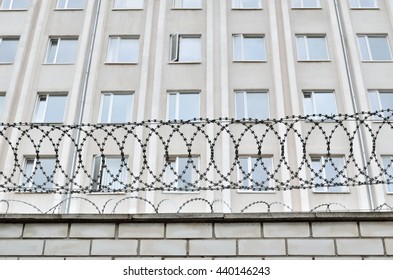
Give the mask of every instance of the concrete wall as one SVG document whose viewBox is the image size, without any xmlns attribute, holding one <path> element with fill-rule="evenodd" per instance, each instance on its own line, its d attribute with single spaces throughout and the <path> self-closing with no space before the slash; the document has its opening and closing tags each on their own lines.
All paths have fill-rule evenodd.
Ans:
<svg viewBox="0 0 393 280">
<path fill-rule="evenodd" d="M 393 214 L 385 212 L 373 213 L 295 213 L 241 214 L 188 214 L 176 215 L 172 214 L 105 215 L 0 215 L 0 259 L 34 259 L 38 258 L 63 259 L 127 259 L 148 258 L 161 259 L 184 258 L 201 258 L 210 259 L 233 258 L 262 259 L 323 259 L 338 258 L 353 259 L 388 258 L 393 257 Z"/>
</svg>

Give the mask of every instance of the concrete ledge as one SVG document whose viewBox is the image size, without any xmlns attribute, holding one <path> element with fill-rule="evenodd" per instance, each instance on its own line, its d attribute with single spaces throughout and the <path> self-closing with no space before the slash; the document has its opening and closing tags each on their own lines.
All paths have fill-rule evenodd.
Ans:
<svg viewBox="0 0 393 280">
<path fill-rule="evenodd" d="M 298 212 L 293 213 L 239 213 L 233 214 L 211 213 L 197 213 L 153 214 L 0 214 L 0 223 L 23 223 L 27 222 L 32 223 L 47 223 L 60 222 L 65 223 L 69 222 L 76 223 L 125 223 L 129 222 L 136 223 L 158 223 L 162 222 L 167 223 L 177 223 L 181 222 L 192 223 L 221 222 L 219 223 L 244 222 L 332 222 L 349 221 L 353 222 L 370 221 L 393 221 L 393 212 L 314 212 L 310 213 Z"/>
</svg>

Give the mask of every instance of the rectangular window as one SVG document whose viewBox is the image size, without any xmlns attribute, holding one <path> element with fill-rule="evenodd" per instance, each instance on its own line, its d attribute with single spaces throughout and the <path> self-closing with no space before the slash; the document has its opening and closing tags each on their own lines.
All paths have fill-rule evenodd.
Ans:
<svg viewBox="0 0 393 280">
<path fill-rule="evenodd" d="M 50 38 L 46 58 L 46 64 L 74 64 L 76 55 L 78 38 Z"/>
<path fill-rule="evenodd" d="M 127 178 L 127 165 L 128 157 L 116 156 L 99 155 L 94 157 L 93 162 L 93 191 L 100 191 L 104 192 L 117 191 L 124 191 Z"/>
<path fill-rule="evenodd" d="M 337 114 L 336 101 L 334 92 L 324 91 L 304 91 L 303 94 L 304 114 L 307 115 L 320 115 L 318 114 L 325 115 L 333 115 Z"/>
<path fill-rule="evenodd" d="M 0 9 L 3 10 L 26 10 L 29 8 L 30 4 L 30 0 L 0 0 L 1 4 Z"/>
<path fill-rule="evenodd" d="M 387 188 L 387 192 L 392 193 L 393 193 L 393 156 L 389 155 L 390 156 L 382 156 L 383 166 L 384 170 L 383 171 L 385 178 Z"/>
<path fill-rule="evenodd" d="M 391 61 L 392 57 L 388 39 L 386 35 L 358 35 L 358 39 L 361 56 L 362 61 Z"/>
<path fill-rule="evenodd" d="M 344 181 L 345 171 L 344 160 L 344 156 L 332 156 L 328 157 L 324 156 L 312 156 L 311 159 L 311 168 L 312 166 L 311 175 L 314 186 L 314 190 L 317 192 L 347 192 L 347 187 L 341 185 Z"/>
<path fill-rule="evenodd" d="M 233 61 L 266 61 L 265 40 L 263 35 L 256 35 L 235 34 L 233 37 Z"/>
<path fill-rule="evenodd" d="M 272 175 L 273 165 L 272 157 L 244 156 L 240 156 L 238 163 L 238 182 L 240 191 L 269 191 L 273 186 L 273 182 L 271 178 Z"/>
<path fill-rule="evenodd" d="M 236 119 L 266 119 L 270 117 L 269 110 L 269 102 L 268 93 L 263 91 L 235 91 L 235 111 Z"/>
<path fill-rule="evenodd" d="M 173 0 L 173 8 L 178 9 L 201 9 L 202 7 L 202 0 Z"/>
<path fill-rule="evenodd" d="M 298 55 L 298 60 L 303 61 L 324 61 L 329 60 L 328 48 L 326 39 L 325 35 L 296 35 Z"/>
<path fill-rule="evenodd" d="M 126 92 L 116 93 L 109 92 L 105 93 L 102 93 L 100 110 L 99 121 L 101 123 L 126 123 L 131 121 L 132 117 L 133 95 L 131 92 Z"/>
<path fill-rule="evenodd" d="M 5 99 L 5 93 L 1 93 L 0 91 L 0 116 L 1 120 L 3 116 L 3 111 Z"/>
<path fill-rule="evenodd" d="M 367 9 L 378 8 L 378 0 L 350 0 L 350 7 L 352 8 Z"/>
<path fill-rule="evenodd" d="M 180 35 L 178 33 L 170 35 L 170 62 L 201 62 L 201 35 Z"/>
<path fill-rule="evenodd" d="M 167 112 L 168 120 L 191 120 L 195 118 L 200 118 L 200 101 L 199 92 L 168 92 L 168 101 Z"/>
<path fill-rule="evenodd" d="M 24 165 L 23 172 L 21 175 L 21 188 L 28 188 L 36 190 L 45 190 L 53 188 L 53 179 L 55 175 L 56 169 L 56 159 L 51 157 L 45 158 L 26 158 Z"/>
<path fill-rule="evenodd" d="M 369 99 L 370 103 L 371 111 L 376 112 L 374 111 L 389 110 L 393 110 L 393 91 L 387 91 L 371 90 L 367 93 L 369 94 Z M 384 117 L 391 117 L 393 113 L 393 112 L 380 112 L 382 113 L 378 113 Z"/>
<path fill-rule="evenodd" d="M 13 63 L 15 58 L 16 53 L 19 39 L 15 38 L 4 38 L 0 37 L 0 63 Z"/>
<path fill-rule="evenodd" d="M 320 0 L 292 0 L 292 8 L 319 8 L 321 7 Z"/>
<path fill-rule="evenodd" d="M 58 0 L 57 3 L 57 9 L 83 9 L 85 5 L 85 0 Z"/>
<path fill-rule="evenodd" d="M 64 121 L 65 105 L 66 107 L 67 96 L 65 95 L 44 94 L 40 94 L 37 101 L 34 115 L 33 122 L 38 123 L 61 123 Z"/>
<path fill-rule="evenodd" d="M 261 9 L 262 7 L 262 5 L 261 0 L 232 0 L 232 9 Z"/>
<path fill-rule="evenodd" d="M 193 156 L 188 157 L 186 156 L 178 156 L 176 157 L 171 157 L 166 161 L 165 172 L 165 180 L 166 189 L 173 191 L 196 191 L 199 183 L 198 177 L 199 163 L 199 157 Z"/>
<path fill-rule="evenodd" d="M 114 5 L 114 9 L 143 9 L 143 4 L 144 6 L 143 0 L 115 0 Z"/>
<path fill-rule="evenodd" d="M 139 45 L 139 38 L 135 37 L 126 37 L 114 36 L 109 38 L 109 42 L 107 58 L 107 63 L 138 63 Z"/>
</svg>

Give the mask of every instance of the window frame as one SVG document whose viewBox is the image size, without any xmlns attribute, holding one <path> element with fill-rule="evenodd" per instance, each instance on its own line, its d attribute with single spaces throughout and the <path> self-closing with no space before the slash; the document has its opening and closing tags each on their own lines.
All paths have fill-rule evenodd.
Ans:
<svg viewBox="0 0 393 280">
<path fill-rule="evenodd" d="M 382 105 L 383 103 L 380 96 L 382 94 L 391 94 L 393 98 L 393 90 L 380 90 L 374 89 L 372 90 L 368 90 L 368 99 L 370 111 L 374 112 L 375 111 L 388 110 L 388 109 L 392 110 L 392 113 L 391 113 L 393 116 L 393 108 L 389 109 L 391 108 L 384 109 Z M 377 101 L 378 105 L 379 108 L 376 110 L 374 110 L 373 105 L 374 103 L 371 96 L 373 95 L 371 94 L 376 94 L 377 98 L 378 99 L 374 101 Z M 379 118 L 378 116 L 374 116 L 373 119 L 375 121 L 383 121 L 383 118 Z M 387 118 L 387 116 L 385 116 L 385 112 L 382 112 L 378 114 L 380 114 L 385 118 Z"/>
<path fill-rule="evenodd" d="M 232 34 L 232 46 L 233 50 L 232 57 L 232 61 L 236 63 L 242 62 L 255 63 L 262 63 L 267 62 L 266 38 L 265 34 L 245 34 L 241 33 L 243 34 Z M 252 59 L 252 60 L 245 59 L 244 48 L 244 40 L 248 38 L 255 39 L 260 38 L 258 39 L 262 39 L 263 47 L 263 54 L 264 58 L 259 60 Z M 236 47 L 235 38 L 238 37 L 241 39 L 241 49 L 240 51 L 241 59 L 239 60 L 236 59 Z"/>
<path fill-rule="evenodd" d="M 318 115 L 324 115 L 326 114 L 318 113 L 317 110 L 315 100 L 315 95 L 317 95 L 321 93 L 328 93 L 332 95 L 333 99 L 333 103 L 335 112 L 333 115 L 337 114 L 338 112 L 337 102 L 336 95 L 334 90 L 303 90 L 302 93 L 303 103 L 303 107 L 304 115 L 308 115 L 308 116 L 315 115 L 317 116 L 314 117 L 317 121 L 320 117 Z M 306 112 L 305 97 L 306 94 L 310 94 L 311 95 L 312 107 L 312 111 L 314 111 L 310 114 L 309 114 Z"/>
<path fill-rule="evenodd" d="M 327 181 L 326 174 L 326 162 L 332 162 L 332 159 L 338 159 L 342 160 L 342 168 L 346 169 L 345 162 L 346 164 L 345 155 L 338 154 L 330 155 L 329 157 L 325 154 L 323 155 L 314 154 L 309 156 L 310 160 L 310 166 L 311 170 L 309 172 L 313 181 L 313 185 L 315 185 L 314 179 L 321 179 L 318 177 L 312 176 L 322 169 L 322 176 L 323 180 Z M 332 184 L 336 188 L 340 188 L 339 192 L 336 190 L 330 191 L 331 188 L 325 185 L 317 187 L 313 186 L 312 190 L 314 194 L 346 194 L 350 193 L 348 186 L 335 186 Z M 345 173 L 340 175 L 340 183 L 344 182 L 343 176 L 347 176 L 347 169 L 343 172 Z M 314 170 L 313 166 L 313 162 L 317 162 L 315 161 L 318 160 L 319 164 L 318 170 Z M 330 158 L 328 161 L 327 158 Z M 325 163 L 325 166 L 322 165 Z"/>
<path fill-rule="evenodd" d="M 64 123 L 66 112 L 67 110 L 68 94 L 63 92 L 59 93 L 54 93 L 50 92 L 52 93 L 38 93 L 37 99 L 36 100 L 34 112 L 33 111 L 32 123 L 38 123 L 40 124 L 45 123 L 56 124 L 60 124 Z M 61 97 L 66 97 L 66 100 L 64 104 L 64 110 L 63 115 L 61 121 L 55 122 L 46 122 L 45 119 L 47 113 L 48 101 L 51 96 L 54 97 L 54 96 Z M 43 114 L 44 120 L 37 120 L 36 118 L 38 107 L 39 109 L 40 98 L 45 96 L 46 97 L 44 113 Z"/>
<path fill-rule="evenodd" d="M 38 160 L 36 156 L 24 156 L 23 161 L 23 167 L 22 171 L 20 175 L 20 181 L 19 185 L 21 186 L 24 185 L 23 188 L 28 190 L 31 189 L 36 188 L 41 191 L 38 192 L 44 192 L 49 190 L 53 190 L 55 185 L 55 179 L 57 171 L 57 165 L 56 158 L 55 156 L 51 156 L 47 155 L 49 156 L 40 156 L 39 160 L 46 159 L 50 159 L 54 161 L 54 168 L 53 173 L 49 174 L 48 172 L 45 172 L 48 176 L 45 175 L 47 180 L 46 184 L 40 187 L 36 186 L 37 187 L 33 187 L 34 181 L 34 176 L 38 175 L 37 174 L 37 171 L 42 169 L 36 169 L 37 164 L 37 160 Z M 32 167 L 31 169 L 32 171 L 30 175 L 26 173 L 27 166 L 29 161 L 33 161 Z M 46 187 L 47 184 L 50 184 L 50 186 Z M 52 182 L 47 178 L 51 178 Z"/>
<path fill-rule="evenodd" d="M 257 0 L 258 2 L 258 7 L 250 7 L 252 8 L 247 7 L 243 7 L 244 3 L 242 2 L 245 0 L 232 0 L 231 3 L 231 9 L 234 10 L 261 10 L 263 9 L 263 5 L 262 0 Z M 239 7 L 234 7 L 237 5 L 236 2 L 239 1 Z"/>
<path fill-rule="evenodd" d="M 350 9 L 357 10 L 366 10 L 364 9 L 370 10 L 374 10 L 372 9 L 376 10 L 380 8 L 379 1 L 377 0 L 372 0 L 375 4 L 375 6 L 373 7 L 367 7 L 361 6 L 361 1 L 357 0 L 349 0 L 349 3 Z M 356 7 L 352 6 L 353 1 L 356 1 L 357 6 Z"/>
<path fill-rule="evenodd" d="M 201 117 L 201 94 L 200 90 L 189 90 L 185 91 L 168 91 L 167 94 L 167 104 L 166 117 L 167 121 L 173 122 L 184 121 L 194 121 L 194 119 L 200 119 Z M 184 119 L 180 118 L 180 98 L 183 94 L 183 96 L 189 95 L 191 94 L 198 95 L 198 117 L 196 117 L 189 119 Z M 175 111 L 176 118 L 174 119 L 170 119 L 170 107 L 171 109 L 170 96 L 172 95 L 176 95 L 176 102 L 175 106 L 176 112 Z"/>
<path fill-rule="evenodd" d="M 86 6 L 86 0 L 79 0 L 82 1 L 83 7 L 77 8 L 70 8 L 68 7 L 69 3 L 70 0 L 63 0 L 65 1 L 64 6 L 65 7 L 59 7 L 60 5 L 60 1 L 62 0 L 57 0 L 56 6 L 55 10 L 63 11 L 64 10 L 72 10 L 70 11 L 76 10 L 74 11 L 79 10 L 84 10 Z"/>
<path fill-rule="evenodd" d="M 0 1 L 2 1 L 0 7 L 0 11 L 25 11 L 29 10 L 29 9 L 31 5 L 31 1 L 28 1 L 28 3 L 27 7 L 23 8 L 20 8 L 14 9 L 13 6 L 15 0 L 10 0 L 9 5 L 9 7 L 7 8 L 3 7 L 5 6 L 4 3 L 5 0 L 1 0 Z"/>
<path fill-rule="evenodd" d="M 104 154 L 100 154 L 96 155 L 93 155 L 92 172 L 92 184 L 91 189 L 93 193 L 125 193 L 128 177 L 128 171 L 127 173 L 129 156 L 124 154 L 120 155 Z M 119 169 L 115 175 L 108 171 L 106 160 L 108 159 L 119 159 L 120 162 Z M 109 184 L 109 186 L 103 186 L 103 182 L 107 176 L 109 176 L 109 179 L 112 179 Z M 105 168 L 103 167 L 103 163 L 105 163 Z M 124 181 L 118 180 L 120 179 L 124 179 Z M 99 166 L 96 166 L 98 162 Z M 114 179 L 118 179 L 115 182 Z"/>
<path fill-rule="evenodd" d="M 199 1 L 200 5 L 199 7 L 184 7 L 184 0 L 172 0 L 172 5 L 171 9 L 174 10 L 202 10 L 203 8 L 203 4 L 202 0 L 197 0 L 195 1 Z M 182 1 L 180 2 L 183 3 L 178 6 L 176 6 L 177 1 Z"/>
<path fill-rule="evenodd" d="M 0 37 L 0 48 L 4 40 L 5 41 L 16 41 L 16 44 L 20 44 L 19 43 L 20 38 L 18 37 L 12 37 L 7 36 L 3 37 Z M 15 63 L 16 55 L 17 57 L 18 45 L 13 52 L 13 54 L 12 61 L 0 61 L 0 65 L 8 65 L 13 64 Z"/>
<path fill-rule="evenodd" d="M 165 187 L 164 188 L 163 193 L 188 194 L 196 194 L 200 192 L 199 189 L 200 184 L 199 175 L 200 170 L 201 166 L 201 160 L 200 155 L 196 155 L 192 154 L 193 155 L 171 155 L 164 159 L 164 167 L 163 182 Z M 186 188 L 179 188 L 179 181 L 183 181 L 185 180 L 180 180 L 180 176 L 184 171 L 179 172 L 179 159 L 187 159 L 187 163 L 190 167 L 186 169 L 191 169 L 191 185 L 197 180 L 197 184 L 192 186 L 194 188 L 190 189 L 186 186 Z M 195 166 L 198 171 L 193 168 L 192 163 L 188 163 L 189 160 L 197 160 L 197 164 Z M 176 173 L 173 172 L 171 167 L 171 163 L 175 163 L 174 169 Z M 167 185 L 171 184 L 171 187 L 168 189 Z M 173 177 L 173 178 L 168 178 L 169 175 Z M 169 179 L 173 180 L 168 183 Z M 172 174 L 167 173 L 172 172 Z"/>
<path fill-rule="evenodd" d="M 72 65 L 76 64 L 78 51 L 78 44 L 79 38 L 77 37 L 49 37 L 49 41 L 47 47 L 44 64 L 47 65 Z M 62 41 L 75 41 L 75 52 L 73 62 L 57 62 L 58 58 L 59 50 L 61 42 Z M 58 40 L 58 41 L 53 61 L 49 61 L 49 55 L 51 51 L 51 47 L 54 40 Z"/>
<path fill-rule="evenodd" d="M 144 8 L 145 2 L 144 0 L 140 0 L 142 3 L 141 7 L 135 8 L 131 7 L 116 7 L 116 2 L 119 0 L 115 0 L 113 5 L 113 9 L 111 9 L 116 11 L 133 10 L 143 10 Z M 127 2 L 125 2 L 125 6 L 126 6 Z"/>
<path fill-rule="evenodd" d="M 297 61 L 300 62 L 330 62 L 331 60 L 329 48 L 329 46 L 326 34 L 296 34 L 295 36 L 296 40 L 297 52 Z M 308 43 L 308 38 L 323 38 L 324 40 L 325 45 L 326 49 L 326 54 L 327 58 L 325 59 L 310 59 L 310 53 Z M 305 59 L 301 59 L 300 56 L 300 52 L 298 40 L 301 37 L 305 38 L 304 39 L 305 49 L 307 58 Z"/>
<path fill-rule="evenodd" d="M 174 34 L 170 34 L 169 45 L 169 64 L 201 64 L 202 62 L 202 35 L 200 34 L 186 34 L 172 33 Z M 199 51 L 200 51 L 198 60 L 180 60 L 181 42 L 182 37 L 183 38 L 188 39 L 198 39 L 200 48 Z"/>
<path fill-rule="evenodd" d="M 294 4 L 294 0 L 291 0 L 291 8 L 294 9 L 322 9 L 321 1 L 319 0 L 314 0 L 317 2 L 318 6 L 319 7 L 313 7 L 305 6 L 304 1 L 305 0 L 299 0 L 301 3 L 300 7 L 295 7 Z"/>
<path fill-rule="evenodd" d="M 108 45 L 105 64 L 130 64 L 128 65 L 138 64 L 139 62 L 140 43 L 140 39 L 139 35 L 110 35 L 108 41 Z M 122 40 L 133 40 L 137 41 L 137 50 L 135 56 L 135 60 L 131 61 L 119 61 L 119 53 L 121 46 L 121 44 L 120 46 Z M 115 38 L 117 42 L 116 45 L 116 55 L 115 59 L 112 59 L 112 54 L 111 48 L 112 40 L 114 40 Z"/>
<path fill-rule="evenodd" d="M 387 194 L 393 195 L 393 179 L 390 182 L 388 179 L 386 175 L 387 175 L 389 168 L 391 171 L 392 175 L 390 175 L 388 176 L 393 178 L 393 156 L 393 155 L 381 155 L 381 158 L 382 162 L 381 167 L 383 167 L 383 175 L 387 183 L 385 183 L 386 190 Z M 387 159 L 391 161 L 390 162 L 387 167 L 386 165 L 385 167 L 385 158 L 389 158 Z M 391 183 L 388 183 L 389 182 Z"/>
<path fill-rule="evenodd" d="M 246 155 L 239 155 L 238 158 L 236 174 L 237 178 L 237 183 L 239 187 L 237 190 L 238 193 L 259 193 L 268 194 L 275 193 L 274 186 L 274 179 L 271 178 L 271 176 L 267 176 L 268 182 L 268 187 L 263 186 L 263 190 L 261 186 L 260 189 L 255 189 L 253 182 L 252 183 L 253 177 L 253 169 L 255 169 L 255 164 L 252 164 L 252 160 L 254 159 L 258 160 L 259 158 L 265 166 L 264 159 L 270 159 L 270 171 L 268 170 L 269 174 L 274 172 L 274 162 L 273 155 L 250 155 L 244 154 Z M 242 173 L 240 166 L 240 159 L 247 159 L 247 172 Z M 247 189 L 240 185 L 246 180 L 247 180 L 248 189 Z M 244 174 L 248 177 L 243 179 Z M 246 175 L 250 174 L 250 176 Z"/>
<path fill-rule="evenodd" d="M 98 118 L 98 123 L 101 124 L 121 124 L 128 123 L 132 121 L 134 102 L 134 96 L 135 92 L 131 91 L 104 91 L 106 92 L 101 92 L 100 103 Z M 128 115 L 129 120 L 125 122 L 113 122 L 112 119 L 113 118 L 112 113 L 114 109 L 113 106 L 114 96 L 118 96 L 121 95 L 125 96 L 124 95 L 128 96 L 128 94 L 131 98 L 131 103 L 129 107 L 129 117 Z M 104 100 L 105 96 L 109 96 L 108 95 L 112 98 L 110 98 L 109 110 L 107 120 L 108 121 L 102 122 L 101 119 L 102 119 Z M 110 120 L 109 122 L 108 120 L 109 118 Z"/>
<path fill-rule="evenodd" d="M 393 58 L 392 49 L 390 45 L 388 34 L 357 34 L 357 40 L 360 57 L 361 62 L 372 63 L 380 63 L 393 62 Z M 387 44 L 388 50 L 389 48 L 390 59 L 386 60 L 387 59 L 381 60 L 376 60 L 372 58 L 372 51 L 371 51 L 369 39 L 370 37 L 374 37 L 385 38 Z M 366 47 L 367 47 L 366 51 L 369 58 L 368 60 L 363 58 L 362 46 L 360 42 L 360 37 L 364 37 L 366 42 Z"/>
<path fill-rule="evenodd" d="M 249 106 L 247 99 L 247 95 L 250 94 L 262 94 L 266 95 L 267 101 L 267 105 L 266 103 L 267 109 L 267 118 L 263 118 L 263 120 L 269 119 L 271 117 L 270 98 L 269 91 L 267 90 L 236 90 L 234 91 L 235 97 L 235 103 L 234 101 L 235 107 L 235 119 L 237 120 L 241 120 L 245 119 L 246 121 L 250 119 L 249 114 Z M 239 105 L 237 102 L 237 98 L 236 98 L 238 94 L 243 94 L 243 101 L 244 109 L 243 107 L 244 113 L 244 118 L 238 118 L 238 111 Z"/>
</svg>

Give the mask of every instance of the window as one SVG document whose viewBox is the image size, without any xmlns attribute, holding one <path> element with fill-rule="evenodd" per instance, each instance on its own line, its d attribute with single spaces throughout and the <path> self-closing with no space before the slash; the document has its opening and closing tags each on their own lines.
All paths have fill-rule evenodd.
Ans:
<svg viewBox="0 0 393 280">
<path fill-rule="evenodd" d="M 19 40 L 15 38 L 4 38 L 0 37 L 0 63 L 13 63 L 15 58 L 18 42 Z"/>
<path fill-rule="evenodd" d="M 178 33 L 170 35 L 170 62 L 201 62 L 201 35 L 180 35 Z"/>
<path fill-rule="evenodd" d="M 350 0 L 350 7 L 353 8 L 359 8 L 363 9 L 374 8 L 378 8 L 378 0 Z"/>
<path fill-rule="evenodd" d="M 345 176 L 344 157 L 342 156 L 332 156 L 328 157 L 324 156 L 311 156 L 311 168 L 312 166 L 311 174 L 314 185 L 314 190 L 318 192 L 344 192 L 348 189 L 342 185 L 344 181 L 343 178 Z"/>
<path fill-rule="evenodd" d="M 321 7 L 320 2 L 320 0 L 292 0 L 292 8 L 319 8 Z"/>
<path fill-rule="evenodd" d="M 191 120 L 195 118 L 200 118 L 199 92 L 169 92 L 168 95 L 168 101 L 167 112 L 168 120 Z"/>
<path fill-rule="evenodd" d="M 56 9 L 83 9 L 85 5 L 85 0 L 58 0 Z"/>
<path fill-rule="evenodd" d="M 265 44 L 264 35 L 252 35 L 238 34 L 233 36 L 233 61 L 265 61 L 266 57 Z"/>
<path fill-rule="evenodd" d="M 77 38 L 50 38 L 46 59 L 46 64 L 74 64 L 75 60 L 77 45 Z"/>
<path fill-rule="evenodd" d="M 165 171 L 165 184 L 169 190 L 174 191 L 195 191 L 198 185 L 199 158 L 195 156 L 186 157 L 186 156 L 182 157 L 178 156 L 176 157 L 171 157 L 167 159 Z"/>
<path fill-rule="evenodd" d="M 371 111 L 376 112 L 374 111 L 389 110 L 387 109 L 393 110 L 393 91 L 388 92 L 388 91 L 371 90 L 367 93 L 369 94 L 369 99 L 371 107 Z M 380 112 L 382 113 L 378 113 L 384 117 L 392 117 L 393 112 Z"/>
<path fill-rule="evenodd" d="M 392 193 L 393 193 L 393 157 L 391 156 L 382 156 L 383 166 L 384 170 L 382 171 L 384 172 L 387 189 L 387 192 Z"/>
<path fill-rule="evenodd" d="M 115 0 L 114 7 L 114 9 L 143 9 L 143 0 Z"/>
<path fill-rule="evenodd" d="M 62 123 L 64 119 L 64 115 L 67 96 L 65 95 L 41 94 L 38 97 L 38 99 L 33 119 L 33 122 L 40 123 Z"/>
<path fill-rule="evenodd" d="M 30 0 L 4 0 L 2 1 L 0 0 L 1 4 L 1 10 L 26 10 L 28 9 L 30 4 Z"/>
<path fill-rule="evenodd" d="M 271 179 L 273 167 L 272 166 L 273 164 L 272 157 L 245 156 L 240 156 L 238 164 L 238 182 L 240 191 L 267 191 L 271 188 L 273 183 Z"/>
<path fill-rule="evenodd" d="M 267 92 L 241 91 L 235 91 L 235 111 L 236 119 L 265 119 L 269 118 L 269 100 Z"/>
<path fill-rule="evenodd" d="M 107 58 L 107 62 L 112 63 L 138 63 L 139 45 L 139 38 L 133 37 L 126 37 L 114 36 L 109 38 L 109 42 Z"/>
<path fill-rule="evenodd" d="M 358 39 L 361 55 L 362 61 L 391 61 L 392 57 L 388 40 L 386 35 L 358 35 Z"/>
<path fill-rule="evenodd" d="M 333 92 L 325 91 L 303 91 L 304 111 L 304 115 L 314 115 L 312 114 L 320 115 L 318 114 L 325 115 L 333 115 L 337 114 L 335 96 Z"/>
<path fill-rule="evenodd" d="M 202 5 L 201 0 L 173 0 L 173 8 L 178 9 L 201 9 L 202 7 Z"/>
<path fill-rule="evenodd" d="M 99 155 L 94 157 L 93 168 L 93 191 L 121 191 L 125 189 L 125 187 L 127 176 L 127 165 L 128 157 Z"/>
<path fill-rule="evenodd" d="M 133 102 L 133 95 L 131 92 L 119 93 L 113 93 L 109 92 L 107 93 L 103 93 L 101 98 L 101 102 L 99 120 L 100 123 L 123 123 L 130 122 L 131 118 Z"/>
<path fill-rule="evenodd" d="M 5 99 L 5 93 L 1 93 L 0 91 L 0 118 L 2 117 Z"/>
<path fill-rule="evenodd" d="M 235 9 L 258 9 L 262 8 L 262 5 L 261 0 L 232 0 L 232 8 Z"/>
<path fill-rule="evenodd" d="M 298 58 L 301 61 L 318 61 L 329 60 L 328 49 L 325 35 L 297 35 L 296 38 L 297 40 Z"/>
<path fill-rule="evenodd" d="M 46 158 L 26 158 L 25 161 L 24 168 L 21 179 L 21 187 L 28 188 L 49 189 L 53 187 L 53 178 L 55 174 L 56 168 L 56 159 L 51 157 Z"/>
</svg>

